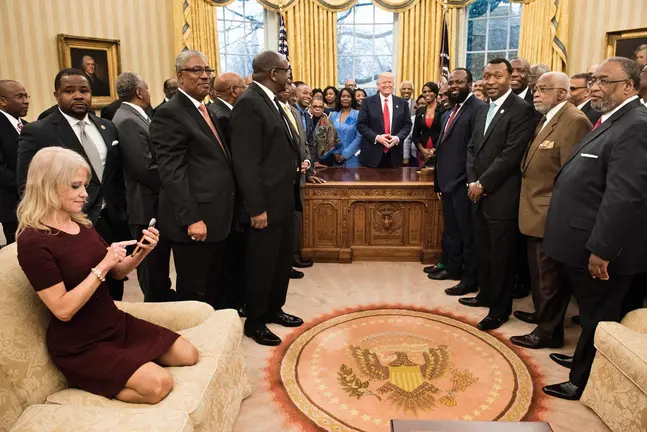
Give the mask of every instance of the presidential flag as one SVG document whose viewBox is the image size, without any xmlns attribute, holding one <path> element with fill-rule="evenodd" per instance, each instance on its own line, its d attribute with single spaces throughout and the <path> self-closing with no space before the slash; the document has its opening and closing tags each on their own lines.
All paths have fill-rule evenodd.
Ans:
<svg viewBox="0 0 647 432">
<path fill-rule="evenodd" d="M 439 85 L 441 85 L 448 82 L 449 74 L 450 57 L 449 56 L 449 39 L 448 35 L 447 14 L 446 10 L 443 15 L 442 38 L 441 42 L 440 57 L 440 70 Z"/>
</svg>

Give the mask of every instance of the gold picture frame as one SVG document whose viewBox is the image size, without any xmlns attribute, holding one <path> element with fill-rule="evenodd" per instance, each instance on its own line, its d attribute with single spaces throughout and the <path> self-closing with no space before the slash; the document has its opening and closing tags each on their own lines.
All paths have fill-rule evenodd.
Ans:
<svg viewBox="0 0 647 432">
<path fill-rule="evenodd" d="M 640 28 L 638 29 L 633 29 L 610 32 L 606 33 L 607 46 L 606 51 L 606 57 L 620 56 L 630 58 L 635 60 L 635 51 L 638 46 L 645 44 L 647 44 L 647 28 Z"/>
<path fill-rule="evenodd" d="M 86 73 L 92 87 L 92 109 L 101 109 L 117 99 L 115 83 L 117 77 L 121 72 L 120 41 L 113 39 L 105 39 L 59 34 L 58 38 L 59 64 L 61 69 L 68 68 L 75 68 L 80 69 Z"/>
</svg>

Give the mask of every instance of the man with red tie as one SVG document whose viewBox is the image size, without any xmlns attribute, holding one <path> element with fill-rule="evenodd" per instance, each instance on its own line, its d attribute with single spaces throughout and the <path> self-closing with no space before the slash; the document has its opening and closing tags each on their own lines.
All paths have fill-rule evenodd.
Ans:
<svg viewBox="0 0 647 432">
<path fill-rule="evenodd" d="M 0 80 L 0 193 L 0 218 L 7 244 L 13 243 L 15 239 L 15 233 L 17 229 L 17 221 L 15 213 L 19 200 L 16 178 L 18 141 L 23 125 L 28 123 L 20 118 L 27 115 L 29 104 L 29 96 L 26 90 L 20 83 L 10 80 Z"/>
<path fill-rule="evenodd" d="M 210 67 L 204 54 L 198 51 L 186 50 L 178 55 L 175 66 L 179 89 L 177 94 L 157 111 L 150 126 L 150 133 L 157 158 L 159 176 L 162 184 L 159 197 L 159 231 L 170 240 L 177 272 L 177 293 L 181 300 L 200 300 L 215 305 L 218 287 L 224 265 L 225 241 L 229 234 L 234 213 L 235 187 L 231 157 L 225 142 L 226 137 L 219 128 L 218 122 L 211 117 L 203 100 L 209 93 L 214 70 Z"/>
<path fill-rule="evenodd" d="M 379 90 L 376 95 L 366 98 L 360 108 L 357 124 L 357 128 L 363 138 L 361 144 L 361 152 L 359 156 L 360 163 L 365 166 L 375 168 L 401 168 L 403 157 L 403 144 L 412 127 L 411 117 L 408 103 L 402 98 L 393 95 L 394 77 L 392 73 L 385 72 L 378 75 L 377 84 Z"/>
</svg>

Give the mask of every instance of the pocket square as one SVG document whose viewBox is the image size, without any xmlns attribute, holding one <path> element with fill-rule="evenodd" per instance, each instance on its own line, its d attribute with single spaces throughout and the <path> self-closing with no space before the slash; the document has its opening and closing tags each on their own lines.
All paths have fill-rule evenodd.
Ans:
<svg viewBox="0 0 647 432">
<path fill-rule="evenodd" d="M 554 146 L 554 142 L 552 141 L 544 141 L 539 145 L 539 149 L 552 149 Z"/>
<path fill-rule="evenodd" d="M 598 155 L 596 155 L 585 153 L 581 153 L 582 158 L 583 157 L 597 159 L 598 157 Z"/>
<path fill-rule="evenodd" d="M 118 140 L 114 140 L 111 145 L 114 146 L 119 144 L 119 141 Z"/>
</svg>

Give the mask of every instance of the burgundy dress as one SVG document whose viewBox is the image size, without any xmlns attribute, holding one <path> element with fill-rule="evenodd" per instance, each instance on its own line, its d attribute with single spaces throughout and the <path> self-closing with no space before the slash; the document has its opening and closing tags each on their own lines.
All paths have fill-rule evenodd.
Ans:
<svg viewBox="0 0 647 432">
<path fill-rule="evenodd" d="M 84 306 L 67 323 L 53 317 L 46 335 L 47 347 L 54 364 L 60 369 L 70 385 L 112 399 L 124 388 L 127 381 L 139 367 L 155 359 L 168 350 L 179 336 L 172 331 L 134 317 L 119 310 L 110 297 L 108 287 L 104 281 Z M 107 245 L 94 229 L 81 226 L 79 234 L 73 235 L 53 229 L 51 233 L 30 229 L 25 230 L 18 238 L 18 261 L 35 290 L 39 291 L 63 282 L 68 292 L 88 277 L 92 268 L 99 264 L 105 256 Z"/>
</svg>

